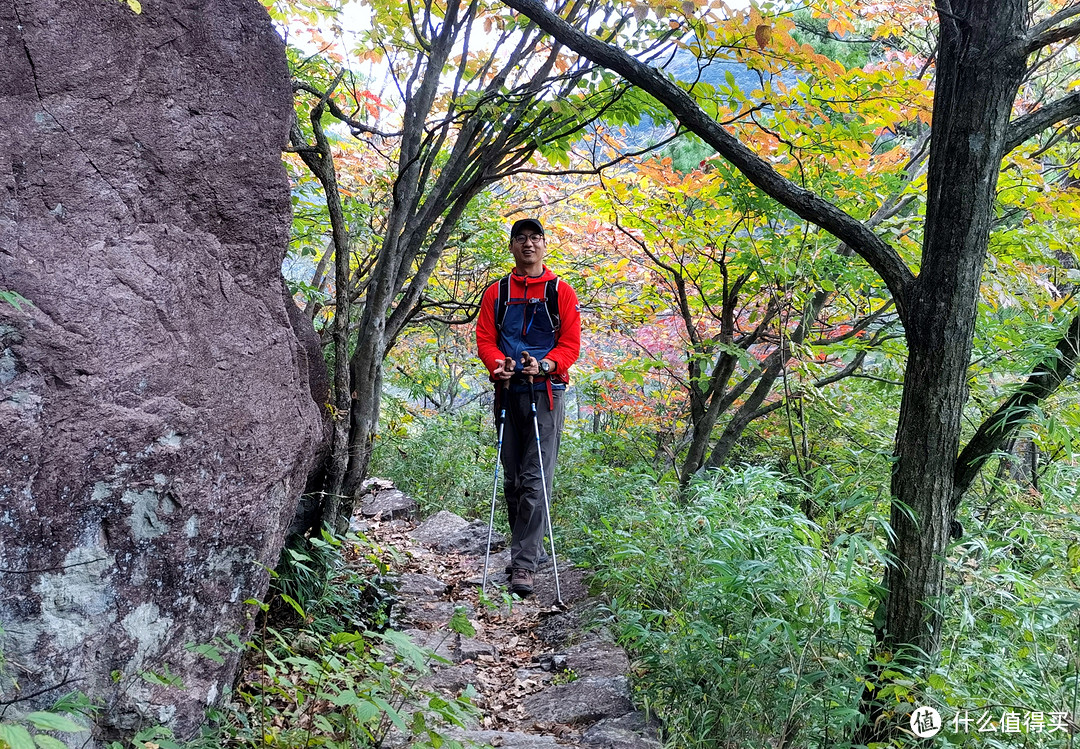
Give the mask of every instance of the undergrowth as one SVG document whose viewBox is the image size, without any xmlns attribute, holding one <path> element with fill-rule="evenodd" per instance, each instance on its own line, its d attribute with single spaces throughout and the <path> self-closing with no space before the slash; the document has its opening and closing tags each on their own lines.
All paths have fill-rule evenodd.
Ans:
<svg viewBox="0 0 1080 749">
<path fill-rule="evenodd" d="M 434 663 L 448 663 L 430 650 L 417 647 L 406 635 L 387 628 L 391 598 L 386 557 L 390 552 L 361 537 L 338 539 L 324 532 L 320 537 L 298 540 L 286 550 L 267 602 L 245 601 L 255 622 L 254 633 L 246 640 L 235 634 L 209 642 L 187 644 L 188 650 L 218 665 L 238 658 L 240 665 L 236 683 L 220 708 L 211 711 L 199 738 L 182 743 L 166 727 L 150 724 L 126 740 L 107 743 L 107 749 L 221 749 L 225 747 L 259 747 L 263 749 L 355 749 L 384 746 L 392 731 L 407 739 L 409 747 L 463 749 L 461 743 L 446 736 L 448 727 L 463 727 L 475 713 L 469 689 L 453 701 L 418 686 Z M 7 720 L 0 716 L 0 749 L 61 749 L 68 745 L 55 737 L 78 732 L 78 745 L 84 743 L 86 726 L 102 708 L 75 693 L 48 708 Z M 183 682 L 166 667 L 159 673 L 148 671 L 131 677 L 183 689 Z M 458 608 L 448 624 L 446 633 L 476 634 L 463 609 Z"/>
<path fill-rule="evenodd" d="M 926 704 L 939 710 L 944 729 L 932 741 L 935 748 L 1069 746 L 1068 724 L 1080 706 L 1080 517 L 1075 513 L 1078 471 L 1065 463 L 1044 475 L 1038 492 L 1005 480 L 988 482 L 962 505 L 963 534 L 947 550 L 943 648 L 933 667 L 910 673 L 885 655 L 872 669 L 873 617 L 888 556 L 887 464 L 864 453 L 796 479 L 767 468 L 748 466 L 709 473 L 684 492 L 656 472 L 624 435 L 580 430 L 572 422 L 563 439 L 554 495 L 556 538 L 560 553 L 591 569 L 608 625 L 631 654 L 635 700 L 661 720 L 668 748 L 699 749 L 849 747 L 865 688 L 887 707 L 885 718 L 900 728 L 885 747 L 921 746 L 905 728 L 913 711 Z M 188 747 L 375 747 L 393 730 L 414 735 L 414 746 L 456 746 L 444 738 L 445 726 L 460 724 L 472 709 L 467 698 L 450 702 L 415 687 L 434 657 L 387 628 L 387 553 L 369 542 L 320 536 L 288 549 L 274 584 L 274 604 L 248 602 L 258 625 L 252 638 L 191 645 L 210 660 L 242 656 L 241 678 L 205 733 Z M 426 511 L 450 509 L 470 517 L 487 515 L 495 456 L 490 414 L 478 407 L 462 415 L 416 420 L 380 438 L 373 469 L 419 500 Z M 86 702 L 0 723 L 0 746 L 51 748 L 49 729 L 64 731 L 72 724 L 48 721 L 94 713 Z M 180 745 L 153 726 L 135 737 L 132 748 L 149 741 L 165 749 Z M 468 634 L 468 621 L 459 614 L 451 626 Z"/>
<path fill-rule="evenodd" d="M 384 399 L 383 424 L 371 460 L 371 474 L 391 478 L 396 485 L 419 503 L 423 515 L 445 509 L 469 519 L 488 516 L 496 451 L 490 410 L 478 406 L 457 414 L 435 414 L 419 419 L 398 400 Z"/>
<path fill-rule="evenodd" d="M 235 639 L 196 646 L 198 652 L 219 663 L 233 651 L 242 654 L 240 678 L 225 708 L 214 715 L 210 729 L 187 749 L 227 746 L 254 746 L 287 749 L 322 747 L 341 749 L 382 746 L 392 730 L 411 737 L 410 747 L 462 747 L 444 735 L 447 726 L 463 727 L 468 717 L 475 714 L 469 691 L 452 701 L 417 686 L 435 662 L 446 663 L 430 650 L 419 648 L 401 633 L 387 629 L 391 591 L 385 550 L 362 536 L 342 540 L 325 533 L 289 547 L 274 580 L 272 600 L 283 602 L 288 609 L 249 600 L 257 623 L 255 636 L 244 644 Z M 448 625 L 447 637 L 453 632 L 474 634 L 463 609 L 457 610 Z"/>
<path fill-rule="evenodd" d="M 812 521 L 795 505 L 822 506 L 822 487 L 808 503 L 806 493 L 765 468 L 746 467 L 717 473 L 694 485 L 685 506 L 659 489 L 648 503 L 627 504 L 594 527 L 584 548 L 584 561 L 595 570 L 594 581 L 606 597 L 608 621 L 634 658 L 638 700 L 663 718 L 671 747 L 845 747 L 859 720 L 858 703 L 868 678 L 867 657 L 873 642 L 872 615 L 884 565 L 887 528 L 883 505 L 841 497 Z M 915 675 L 885 657 L 871 690 L 890 707 L 885 718 L 901 727 L 887 746 L 921 746 L 906 729 L 915 708 L 926 704 L 939 710 L 944 728 L 933 744 L 942 747 L 1064 745 L 1067 735 L 1065 714 L 1076 715 L 1080 643 L 1078 520 L 1065 499 L 1045 492 L 1041 508 L 1032 507 L 1030 496 L 1015 495 L 997 502 L 988 513 L 968 513 L 965 536 L 950 548 L 947 564 L 946 642 L 934 668 Z"/>
<path fill-rule="evenodd" d="M 826 746 L 838 746 L 857 715 L 852 708 L 859 695 L 857 679 L 870 637 L 868 582 L 878 551 L 857 536 L 828 539 L 820 526 L 779 498 L 791 490 L 776 473 L 763 469 L 748 468 L 718 473 L 692 486 L 690 498 L 684 505 L 658 493 L 650 503 L 630 508 L 592 529 L 587 558 L 607 599 L 608 618 L 620 641 L 634 654 L 638 693 L 642 703 L 662 716 L 673 745 L 689 747 Z"/>
</svg>

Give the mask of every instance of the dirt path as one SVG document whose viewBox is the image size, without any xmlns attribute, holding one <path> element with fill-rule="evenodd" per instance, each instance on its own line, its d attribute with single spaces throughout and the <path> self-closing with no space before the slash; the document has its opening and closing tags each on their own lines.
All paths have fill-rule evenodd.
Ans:
<svg viewBox="0 0 1080 749">
<path fill-rule="evenodd" d="M 627 655 L 601 630 L 589 631 L 590 611 L 596 602 L 588 596 L 582 571 L 563 563 L 559 569 L 563 607 L 557 606 L 552 566 L 548 563 L 537 572 L 534 595 L 523 600 L 505 594 L 509 553 L 505 549 L 491 555 L 487 595 L 496 605 L 482 606 L 479 599 L 488 526 L 481 521 L 469 522 L 444 510 L 418 524 L 415 503 L 383 481 L 375 481 L 358 514 L 356 524 L 373 542 L 396 551 L 393 571 L 398 578 L 398 600 L 391 612 L 391 624 L 419 645 L 429 648 L 452 663 L 439 666 L 421 684 L 448 696 L 458 696 L 470 683 L 477 692 L 474 702 L 483 715 L 473 729 L 451 733 L 454 738 L 510 749 L 541 749 L 545 747 L 581 747 L 591 749 L 660 749 L 656 725 L 648 723 L 630 702 Z M 463 607 L 477 634 L 470 639 L 449 631 L 446 625 L 457 606 Z"/>
</svg>

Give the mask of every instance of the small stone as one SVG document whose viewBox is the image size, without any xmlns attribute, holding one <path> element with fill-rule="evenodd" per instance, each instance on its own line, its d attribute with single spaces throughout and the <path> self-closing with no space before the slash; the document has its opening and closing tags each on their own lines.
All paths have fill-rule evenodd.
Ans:
<svg viewBox="0 0 1080 749">
<path fill-rule="evenodd" d="M 421 598 L 403 602 L 400 606 L 398 617 L 401 621 L 417 625 L 423 625 L 429 628 L 442 628 L 449 622 L 457 607 L 465 608 L 467 616 L 473 616 L 472 606 L 465 602 L 425 600 Z"/>
<path fill-rule="evenodd" d="M 474 660 L 482 656 L 489 656 L 494 659 L 497 654 L 497 649 L 492 645 L 488 643 L 473 639 L 462 637 L 457 650 L 456 657 L 456 661 Z"/>
<path fill-rule="evenodd" d="M 659 739 L 659 727 L 655 722 L 647 721 L 644 715 L 638 711 L 624 716 L 602 720 L 585 730 L 581 739 L 584 744 L 602 749 L 661 749 L 662 745 Z"/>
<path fill-rule="evenodd" d="M 476 669 L 475 665 L 469 664 L 436 667 L 430 675 L 426 676 L 417 683 L 421 689 L 434 689 L 455 694 L 459 693 L 475 680 Z"/>
<path fill-rule="evenodd" d="M 393 482 L 389 479 L 378 477 L 370 477 L 362 482 L 360 488 L 357 492 L 356 496 L 361 497 L 368 494 L 373 494 L 378 492 L 395 488 Z"/>
<path fill-rule="evenodd" d="M 470 741 L 482 746 L 487 745 L 504 749 L 560 749 L 561 745 L 553 737 L 514 732 L 509 732 L 486 730 L 474 730 L 472 731 L 452 731 L 447 733 L 447 737 L 462 741 Z M 490 725 L 485 717 L 484 725 Z"/>
<path fill-rule="evenodd" d="M 415 540 L 438 548 L 449 536 L 456 534 L 468 527 L 469 522 L 463 518 L 449 511 L 442 510 L 423 521 L 410 535 Z"/>
<path fill-rule="evenodd" d="M 521 683 L 530 682 L 546 682 L 550 680 L 551 675 L 541 670 L 526 668 L 520 668 L 515 671 L 515 679 Z"/>
<path fill-rule="evenodd" d="M 455 633 L 449 633 L 437 631 L 429 631 L 410 629 L 403 632 L 417 647 L 431 651 L 437 656 L 453 663 L 456 646 L 456 641 L 459 636 Z"/>
<path fill-rule="evenodd" d="M 553 656 L 555 660 L 562 658 L 562 666 L 554 661 L 553 665 L 556 670 L 569 669 L 580 676 L 596 676 L 613 677 L 625 674 L 629 669 L 629 660 L 623 648 L 611 641 L 602 639 L 589 639 L 568 649 L 565 655 Z"/>
<path fill-rule="evenodd" d="M 488 541 L 488 524 L 480 520 L 470 522 L 451 512 L 443 510 L 428 518 L 410 534 L 413 539 L 432 547 L 441 552 L 456 552 L 464 554 L 479 555 L 485 554 Z M 498 549 L 505 545 L 505 538 L 501 533 L 493 532 L 491 536 L 492 549 Z M 489 582 L 493 574 L 489 569 Z"/>
</svg>

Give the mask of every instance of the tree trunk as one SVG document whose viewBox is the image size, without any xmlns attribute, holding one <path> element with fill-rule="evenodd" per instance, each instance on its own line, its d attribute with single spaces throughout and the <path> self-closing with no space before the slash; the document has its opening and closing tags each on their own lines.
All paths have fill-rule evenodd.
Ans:
<svg viewBox="0 0 1080 749">
<path fill-rule="evenodd" d="M 707 391 L 703 393 L 695 381 L 695 372 L 691 371 L 691 421 L 693 432 L 693 438 L 682 466 L 681 474 L 681 483 L 685 487 L 694 473 L 700 469 L 705 460 L 713 429 L 723 410 L 730 404 L 726 403 L 727 387 L 735 368 L 735 357 L 727 353 L 722 353 L 714 367 Z"/>
<path fill-rule="evenodd" d="M 351 517 L 353 496 L 366 474 L 379 417 L 381 396 L 384 340 L 380 330 L 374 330 L 375 325 L 382 329 L 382 319 L 373 316 L 372 320 L 364 320 L 370 327 L 367 335 L 361 336 L 350 364 L 350 372 L 354 395 L 350 416 L 348 463 L 338 524 L 344 523 Z"/>
<path fill-rule="evenodd" d="M 324 484 L 321 514 L 322 524 L 333 527 L 340 512 L 341 492 L 346 473 L 347 464 L 345 447 L 348 443 L 348 415 L 350 410 L 348 356 L 350 304 L 348 290 L 349 266 L 348 237 L 331 145 L 324 131 L 321 120 L 328 100 L 342 78 L 340 73 L 327 92 L 312 109 L 309 115 L 316 143 L 315 151 L 310 150 L 295 120 L 290 130 L 290 139 L 294 146 L 302 149 L 300 153 L 302 159 L 316 177 L 323 189 L 331 224 L 334 261 L 335 301 L 333 328 L 333 346 L 334 354 L 333 387 L 334 411 L 332 417 L 331 447 Z M 328 248 L 320 265 L 324 263 L 331 252 Z"/>
<path fill-rule="evenodd" d="M 896 462 L 891 483 L 892 503 L 890 553 L 900 562 L 886 573 L 887 602 L 884 626 L 878 633 L 879 647 L 890 651 L 901 645 L 917 654 L 936 654 L 941 641 L 943 556 L 954 514 L 951 506 L 956 462 L 981 275 L 987 247 L 997 181 L 1012 107 L 1025 66 L 1023 40 L 1026 3 L 1022 0 L 961 1 L 952 3 L 952 16 L 942 15 L 937 70 L 922 269 L 903 302 L 909 354 L 896 441 Z"/>
<path fill-rule="evenodd" d="M 725 465 L 733 449 L 747 427 L 752 422 L 771 390 L 774 383 L 786 365 L 786 361 L 770 367 L 762 376 L 749 398 L 738 408 L 729 421 L 710 455 L 705 467 L 711 469 L 717 469 Z"/>
<path fill-rule="evenodd" d="M 890 555 L 895 562 L 884 574 L 884 617 L 877 615 L 876 654 L 893 657 L 895 663 L 919 664 L 939 652 L 943 622 L 944 556 L 955 511 L 953 504 L 956 468 L 981 275 L 986 253 L 998 175 L 1005 148 L 1009 119 L 1025 63 L 1022 41 L 1025 7 L 1023 0 L 955 1 L 951 16 L 942 15 L 937 68 L 922 270 L 904 298 L 905 328 L 909 354 L 896 441 L 892 493 Z M 878 720 L 884 707 L 870 699 L 864 700 L 865 727 L 855 740 L 864 743 L 882 739 L 889 722 Z"/>
</svg>

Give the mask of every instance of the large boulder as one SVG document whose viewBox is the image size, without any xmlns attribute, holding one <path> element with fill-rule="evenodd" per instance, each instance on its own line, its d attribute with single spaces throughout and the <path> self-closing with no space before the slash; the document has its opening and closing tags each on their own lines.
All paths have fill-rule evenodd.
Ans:
<svg viewBox="0 0 1080 749">
<path fill-rule="evenodd" d="M 137 15 L 121 0 L 0 0 L 0 291 L 15 292 L 31 302 L 20 310 L 0 299 L 0 623 L 7 669 L 0 679 L 0 694 L 22 712 L 77 688 L 104 702 L 90 746 L 147 724 L 165 723 L 187 737 L 231 681 L 239 655 L 231 652 L 220 665 L 190 648 L 249 628 L 247 599 L 263 595 L 320 435 L 320 418 L 282 292 L 280 272 L 290 221 L 289 185 L 280 158 L 291 114 L 291 92 L 283 45 L 257 0 L 146 1 Z M 142 676 L 167 673 L 177 676 L 183 687 Z"/>
</svg>

